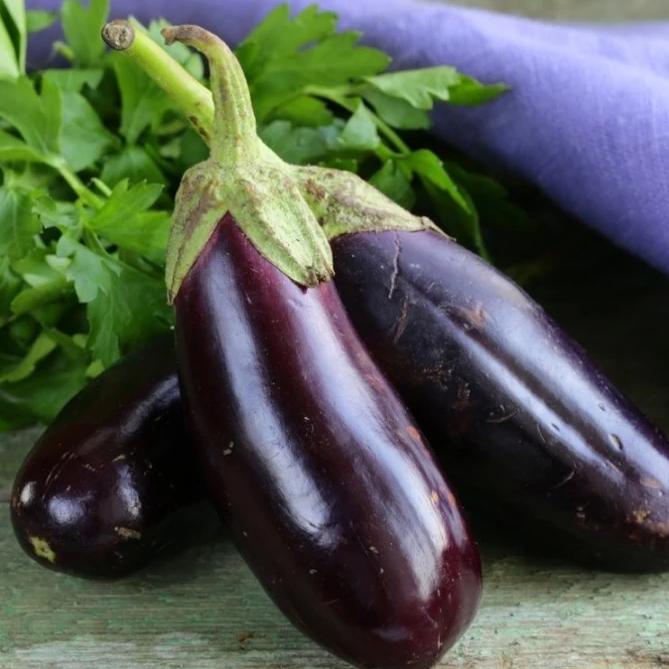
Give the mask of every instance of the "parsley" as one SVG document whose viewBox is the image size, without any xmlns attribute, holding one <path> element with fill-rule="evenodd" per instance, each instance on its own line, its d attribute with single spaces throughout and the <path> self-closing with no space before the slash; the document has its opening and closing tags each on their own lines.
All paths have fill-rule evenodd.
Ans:
<svg viewBox="0 0 669 669">
<path fill-rule="evenodd" d="M 207 155 L 204 144 L 147 76 L 117 54 L 105 52 L 99 33 L 108 15 L 109 0 L 65 0 L 58 16 L 44 11 L 26 12 L 22 0 L 0 0 L 0 399 L 0 431 L 48 421 L 90 379 L 151 336 L 172 326 L 172 314 L 165 301 L 164 257 L 175 190 L 184 170 Z M 486 86 L 446 66 L 406 72 L 387 72 L 391 59 L 379 50 L 361 45 L 359 32 L 337 32 L 337 15 L 312 6 L 293 17 L 285 5 L 270 13 L 236 50 L 248 78 L 263 140 L 285 159 L 297 163 L 319 163 L 359 172 L 389 196 L 409 208 L 427 199 L 449 214 L 443 225 L 466 243 L 485 254 L 479 216 L 482 207 L 492 212 L 507 196 L 498 183 L 442 161 L 434 151 L 414 144 L 400 133 L 428 129 L 434 103 L 477 104 L 491 100 L 506 89 L 501 85 Z M 46 27 L 59 17 L 66 38 L 53 46 L 71 67 L 25 73 L 25 53 L 29 34 Z M 165 49 L 197 79 L 204 82 L 205 71 L 201 57 L 178 43 Z M 148 34 L 162 46 L 160 30 L 166 23 L 157 19 L 147 27 Z"/>
</svg>

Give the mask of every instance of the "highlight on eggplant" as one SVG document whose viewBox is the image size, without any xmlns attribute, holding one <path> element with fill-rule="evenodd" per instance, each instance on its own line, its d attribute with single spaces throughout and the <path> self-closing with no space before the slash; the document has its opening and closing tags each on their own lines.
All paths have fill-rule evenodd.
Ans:
<svg viewBox="0 0 669 669">
<path fill-rule="evenodd" d="M 177 357 L 187 415 L 209 491 L 237 546 L 270 596 L 295 625 L 332 652 L 358 666 L 371 669 L 430 668 L 472 621 L 480 596 L 480 560 L 458 504 L 406 409 L 371 359 L 349 322 L 332 281 L 332 249 L 296 173 L 258 140 L 249 92 L 240 65 L 222 40 L 196 26 L 174 26 L 163 31 L 168 43 L 177 40 L 202 51 L 209 59 L 215 116 L 208 130 L 211 158 L 186 172 L 179 189 L 168 251 L 167 282 L 176 313 Z M 153 72 L 167 89 L 187 75 L 175 65 L 156 66 L 162 55 L 142 49 L 118 24 L 104 31 L 108 42 Z M 425 226 L 352 175 L 354 187 L 374 204 L 391 211 L 412 228 Z M 187 102 L 171 92 L 183 109 Z M 366 220 L 373 227 L 377 219 L 370 215 Z M 207 118 L 195 125 L 206 128 Z"/>
<path fill-rule="evenodd" d="M 125 358 L 95 379 L 67 404 L 30 451 L 16 477 L 11 498 L 11 518 L 17 539 L 27 554 L 43 566 L 83 577 L 110 578 L 125 575 L 142 567 L 160 552 L 180 539 L 180 516 L 201 494 L 181 406 L 175 359 L 173 334 L 168 334 Z"/>
</svg>

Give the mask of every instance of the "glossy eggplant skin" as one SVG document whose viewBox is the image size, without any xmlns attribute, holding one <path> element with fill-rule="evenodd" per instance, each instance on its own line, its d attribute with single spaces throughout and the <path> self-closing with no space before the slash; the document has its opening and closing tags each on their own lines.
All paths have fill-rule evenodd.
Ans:
<svg viewBox="0 0 669 669">
<path fill-rule="evenodd" d="M 516 522 L 525 520 L 544 537 L 550 537 L 572 556 L 606 568 L 642 571 L 669 568 L 669 442 L 592 364 L 583 350 L 568 337 L 528 295 L 495 269 L 454 242 L 432 231 L 358 233 L 337 237 L 333 243 L 337 287 L 359 333 L 380 366 L 400 392 L 443 461 L 445 470 L 464 498 L 480 498 Z"/>
<path fill-rule="evenodd" d="M 160 550 L 172 543 L 174 522 L 183 508 L 201 494 L 182 412 L 175 359 L 173 333 L 154 340 L 150 346 L 127 357 L 95 379 L 70 401 L 39 439 L 28 455 L 15 480 L 11 504 L 11 516 L 16 536 L 28 555 L 46 567 L 84 577 L 111 578 L 127 574 L 142 566 Z"/>
<path fill-rule="evenodd" d="M 261 256 L 228 214 L 220 223 L 179 290 L 175 301 L 178 362 L 185 403 L 210 494 L 240 551 L 270 596 L 297 627 L 335 654 L 362 668 L 389 669 L 431 667 L 471 621 L 480 597 L 480 561 L 456 502 L 407 412 L 367 354 L 351 326 L 331 281 L 307 290 L 297 285 Z"/>
</svg>

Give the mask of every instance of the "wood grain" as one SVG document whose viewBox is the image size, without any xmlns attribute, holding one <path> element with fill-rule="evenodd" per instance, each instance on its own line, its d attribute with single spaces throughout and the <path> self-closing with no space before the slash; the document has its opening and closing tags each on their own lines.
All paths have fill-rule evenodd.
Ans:
<svg viewBox="0 0 669 669">
<path fill-rule="evenodd" d="M 294 630 L 273 607 L 227 540 L 221 537 L 213 543 L 199 545 L 138 575 L 118 583 L 90 583 L 46 571 L 22 558 L 6 524 L 0 527 L 0 553 L 5 568 L 0 586 L 0 668 L 5 669 L 90 669 L 97 666 L 118 669 L 167 669 L 189 667 L 196 669 L 344 669 L 345 665 L 325 654 Z M 523 669 L 547 667 L 565 669 L 646 669 L 669 666 L 669 610 L 667 599 L 669 576 L 623 577 L 585 572 L 549 559 L 532 559 L 507 552 L 509 548 L 488 544 L 485 551 L 486 586 L 482 610 L 474 625 L 440 666 L 461 669 Z"/>
<path fill-rule="evenodd" d="M 479 7 L 504 12 L 520 13 L 531 17 L 557 19 L 568 21 L 595 21 L 600 22 L 645 21 L 656 19 L 669 19 L 669 4 L 664 0 L 457 0 L 456 4 L 473 7 Z M 430 0 L 434 2 L 444 2 L 444 0 Z"/>
</svg>

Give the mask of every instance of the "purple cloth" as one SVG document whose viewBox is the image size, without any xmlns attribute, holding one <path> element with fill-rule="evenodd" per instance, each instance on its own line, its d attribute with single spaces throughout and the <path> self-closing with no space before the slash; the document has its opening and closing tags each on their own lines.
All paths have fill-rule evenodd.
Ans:
<svg viewBox="0 0 669 669">
<path fill-rule="evenodd" d="M 440 108 L 436 116 L 436 129 L 441 137 L 483 161 L 510 169 L 543 189 L 558 205 L 619 244 L 669 274 L 669 23 L 609 26 L 553 24 L 477 10 L 408 0 L 320 0 L 319 6 L 339 12 L 342 27 L 363 30 L 366 41 L 392 54 L 399 68 L 451 64 L 487 82 L 505 81 L 514 90 L 492 104 L 477 108 Z M 112 0 L 113 16 L 132 14 L 143 20 L 162 15 L 174 23 L 198 23 L 220 34 L 231 43 L 241 40 L 278 0 Z M 53 8 L 61 4 L 56 0 L 28 0 L 28 8 Z M 293 0 L 290 4 L 296 10 L 312 4 L 312 0 Z M 43 62 L 48 40 L 32 56 Z"/>
</svg>

